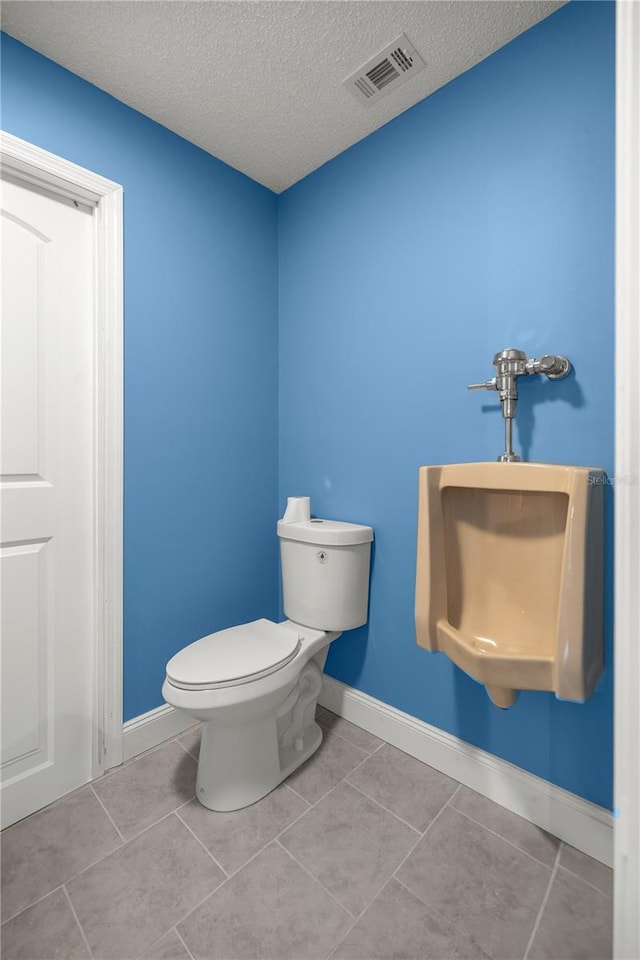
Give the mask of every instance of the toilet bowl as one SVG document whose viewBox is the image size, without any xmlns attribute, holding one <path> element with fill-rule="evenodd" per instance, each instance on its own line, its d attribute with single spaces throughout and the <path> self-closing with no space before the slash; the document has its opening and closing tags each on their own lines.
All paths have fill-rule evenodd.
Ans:
<svg viewBox="0 0 640 960">
<path fill-rule="evenodd" d="M 373 533 L 371 527 L 336 521 L 311 519 L 309 498 L 289 498 L 287 513 L 278 523 L 281 551 L 285 615 L 293 618 L 278 624 L 265 618 L 210 634 L 182 649 L 168 662 L 162 692 L 165 701 L 203 723 L 196 787 L 196 798 L 209 809 L 221 811 L 237 810 L 261 799 L 311 756 L 321 743 L 322 733 L 314 717 L 328 645 L 344 631 L 365 624 L 367 617 L 370 550 Z"/>
</svg>

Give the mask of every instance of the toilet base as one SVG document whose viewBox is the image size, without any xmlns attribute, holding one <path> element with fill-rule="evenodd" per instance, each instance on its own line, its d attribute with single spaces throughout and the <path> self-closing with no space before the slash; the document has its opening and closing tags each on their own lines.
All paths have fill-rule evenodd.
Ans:
<svg viewBox="0 0 640 960">
<path fill-rule="evenodd" d="M 168 703 L 203 723 L 202 737 L 196 782 L 196 797 L 202 805 L 213 811 L 228 812 L 251 805 L 273 790 L 316 751 L 322 742 L 322 731 L 315 721 L 317 701 L 322 687 L 322 671 L 330 642 L 340 633 L 305 629 L 300 653 L 281 669 L 249 682 L 212 689 L 189 690 L 175 686 L 166 678 L 163 687 L 163 695 Z M 292 624 L 299 636 L 302 628 Z"/>
<path fill-rule="evenodd" d="M 243 808 L 256 802 L 273 790 L 317 750 L 323 739 L 321 728 L 314 721 L 308 725 L 295 743 L 279 747 L 275 719 L 262 718 L 255 722 L 238 727 L 224 728 L 210 722 L 204 723 L 196 783 L 196 797 L 202 805 L 213 811 L 227 812 Z"/>
</svg>

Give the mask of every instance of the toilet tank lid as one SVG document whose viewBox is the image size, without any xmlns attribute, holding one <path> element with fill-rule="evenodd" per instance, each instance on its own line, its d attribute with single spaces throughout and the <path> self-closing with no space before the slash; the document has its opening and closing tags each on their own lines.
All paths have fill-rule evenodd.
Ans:
<svg viewBox="0 0 640 960">
<path fill-rule="evenodd" d="M 277 521 L 277 533 L 279 538 L 329 546 L 340 545 L 351 545 L 369 542 L 373 540 L 373 529 L 368 526 L 347 522 L 319 519 L 314 519 L 292 522 Z"/>
</svg>

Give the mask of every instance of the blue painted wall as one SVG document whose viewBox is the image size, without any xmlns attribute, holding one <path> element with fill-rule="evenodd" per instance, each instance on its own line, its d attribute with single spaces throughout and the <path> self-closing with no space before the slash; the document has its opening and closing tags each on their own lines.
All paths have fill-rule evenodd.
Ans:
<svg viewBox="0 0 640 960">
<path fill-rule="evenodd" d="M 310 494 L 315 515 L 373 524 L 376 535 L 369 625 L 333 643 L 326 671 L 339 679 L 593 801 L 609 807 L 612 787 L 611 510 L 608 517 L 607 671 L 596 693 L 586 706 L 559 702 L 550 693 L 521 693 L 515 708 L 501 712 L 490 703 L 484 690 L 440 654 L 429 654 L 415 646 L 413 618 L 418 465 L 495 458 L 502 448 L 503 427 L 495 395 L 466 392 L 466 384 L 491 377 L 493 352 L 514 345 L 535 356 L 547 352 L 567 354 L 576 372 L 563 382 L 522 382 L 516 441 L 525 459 L 613 467 L 614 4 L 572 2 L 461 77 L 288 190 L 279 200 L 280 342 L 280 495 Z"/>
<path fill-rule="evenodd" d="M 612 780 L 611 509 L 608 516 L 607 672 L 587 705 L 560 703 L 547 693 L 524 693 L 506 713 L 493 708 L 482 688 L 443 658 L 415 647 L 413 620 L 417 471 L 419 464 L 493 458 L 502 447 L 502 421 L 491 394 L 467 393 L 465 383 L 490 377 L 493 352 L 512 344 L 531 353 L 561 352 L 573 359 L 577 373 L 561 383 L 523 382 L 516 440 L 526 459 L 613 466 L 613 234 L 614 4 L 574 2 L 279 197 L 11 39 L 2 36 L 3 128 L 118 181 L 125 186 L 125 578 L 125 719 L 158 706 L 165 661 L 177 648 L 209 631 L 260 616 L 277 617 L 278 576 L 274 521 L 288 494 L 312 494 L 315 514 L 370 523 L 376 529 L 369 624 L 334 643 L 326 669 L 334 676 L 599 804 L 610 805 Z M 280 318 L 280 487 L 277 493 L 278 309 Z"/>
<path fill-rule="evenodd" d="M 205 633 L 261 616 L 277 617 L 278 570 L 274 525 L 277 508 L 277 293 L 276 200 L 273 193 L 7 36 L 2 36 L 2 125 L 5 130 L 123 184 L 125 198 L 125 720 L 160 705 L 165 662 L 178 649 Z"/>
</svg>

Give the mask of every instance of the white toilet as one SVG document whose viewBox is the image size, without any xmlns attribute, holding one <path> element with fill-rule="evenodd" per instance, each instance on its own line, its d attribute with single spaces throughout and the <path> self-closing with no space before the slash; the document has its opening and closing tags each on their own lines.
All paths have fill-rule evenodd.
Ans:
<svg viewBox="0 0 640 960">
<path fill-rule="evenodd" d="M 168 662 L 162 692 L 166 702 L 204 723 L 195 791 L 199 802 L 215 811 L 242 809 L 270 792 L 312 754 L 321 744 L 322 733 L 315 721 L 315 711 L 329 643 L 346 630 L 363 625 L 367 619 L 372 528 L 358 524 L 310 518 L 310 498 L 293 496 L 276 528 L 280 541 L 285 615 L 290 619 L 280 624 L 263 619 L 214 633 L 187 646 Z"/>
</svg>

